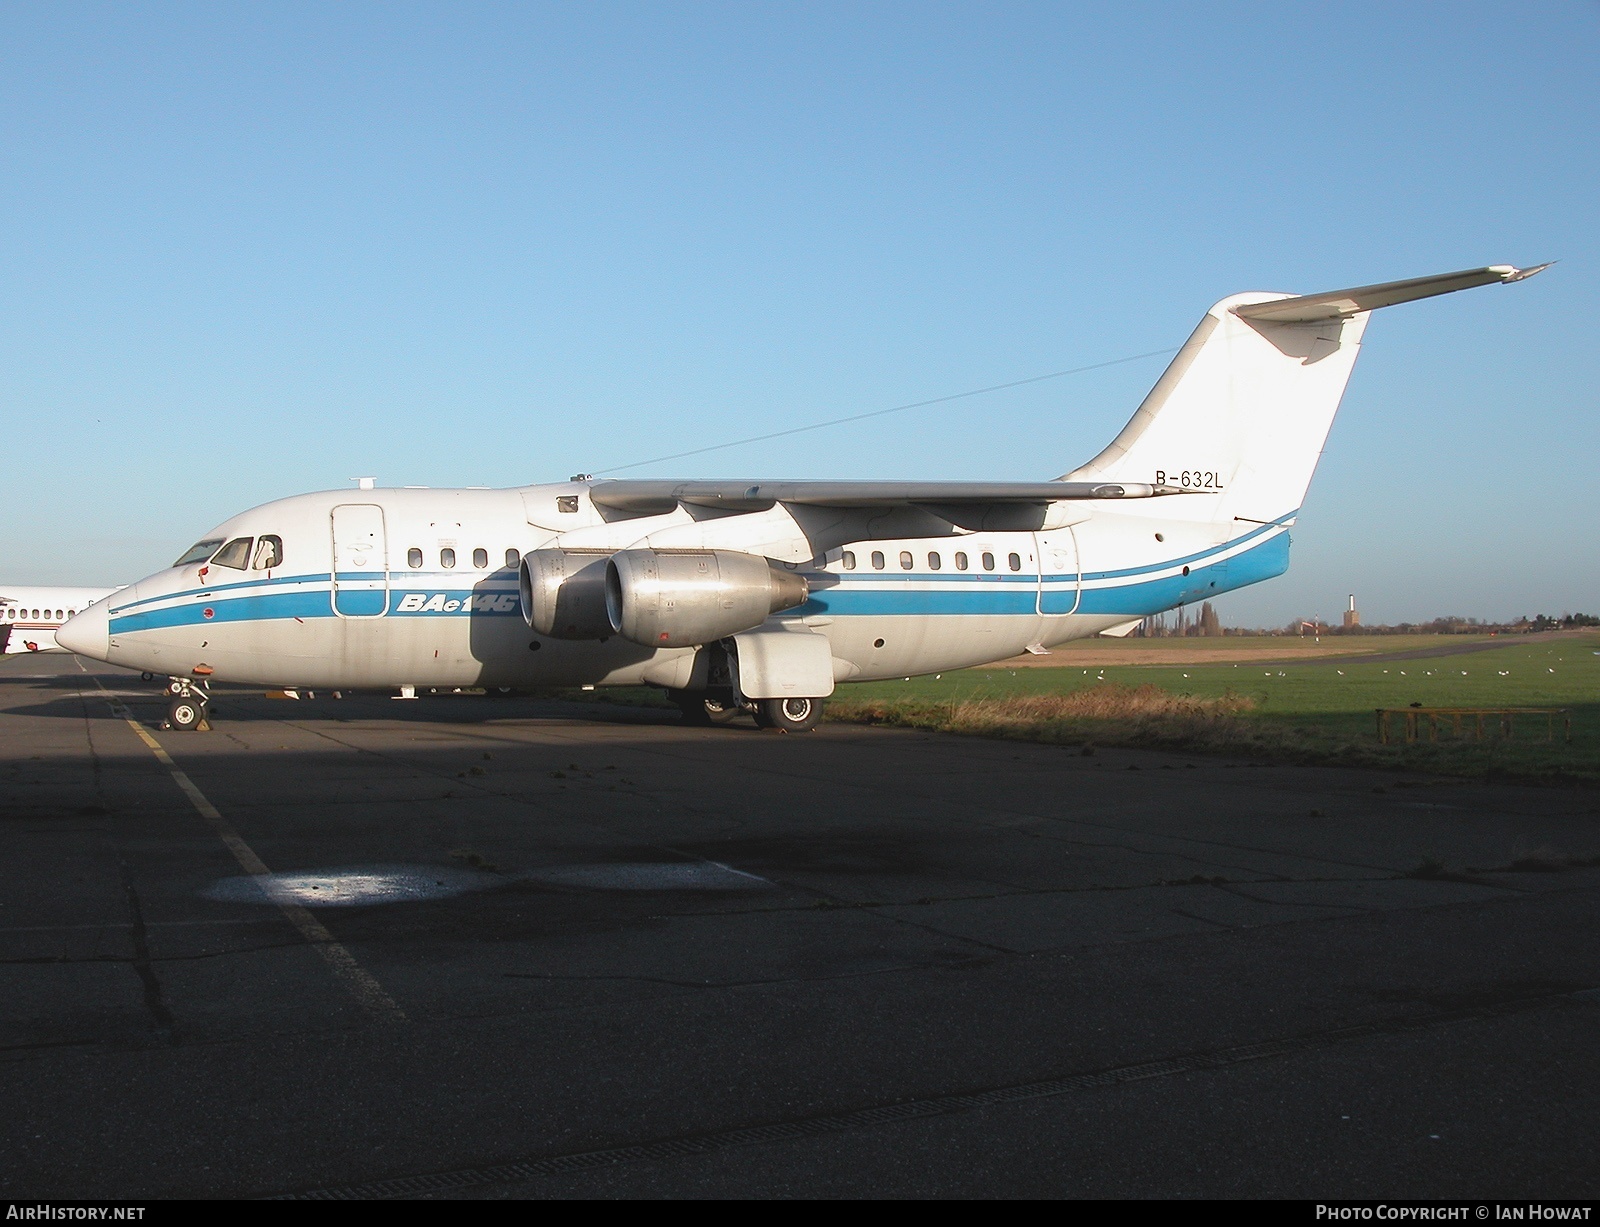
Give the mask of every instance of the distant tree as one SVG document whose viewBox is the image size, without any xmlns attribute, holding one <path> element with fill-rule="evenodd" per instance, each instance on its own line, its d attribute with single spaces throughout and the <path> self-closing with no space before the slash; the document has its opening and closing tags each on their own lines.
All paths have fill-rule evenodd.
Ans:
<svg viewBox="0 0 1600 1227">
<path fill-rule="evenodd" d="M 1201 608 L 1199 622 L 1199 633 L 1203 636 L 1221 636 L 1223 632 L 1219 617 L 1210 602 L 1204 602 Z"/>
</svg>

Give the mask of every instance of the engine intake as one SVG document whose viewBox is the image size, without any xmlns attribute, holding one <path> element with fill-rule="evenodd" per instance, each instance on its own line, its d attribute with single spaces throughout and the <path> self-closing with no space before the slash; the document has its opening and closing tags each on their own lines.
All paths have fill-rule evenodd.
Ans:
<svg viewBox="0 0 1600 1227">
<path fill-rule="evenodd" d="M 581 640 L 601 639 L 615 633 L 607 615 L 606 580 L 608 555 L 604 553 L 553 549 L 529 552 L 522 560 L 519 576 L 520 602 L 524 621 L 539 634 L 551 638 Z"/>
<path fill-rule="evenodd" d="M 610 628 L 632 642 L 651 647 L 699 646 L 760 625 L 771 614 L 803 604 L 809 593 L 804 578 L 773 566 L 767 559 L 735 551 L 681 551 L 625 550 L 612 555 L 605 568 L 605 601 Z"/>
</svg>

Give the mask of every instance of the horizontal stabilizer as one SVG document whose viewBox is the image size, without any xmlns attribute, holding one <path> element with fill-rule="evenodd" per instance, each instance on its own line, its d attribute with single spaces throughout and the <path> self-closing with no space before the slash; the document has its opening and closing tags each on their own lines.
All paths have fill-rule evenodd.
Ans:
<svg viewBox="0 0 1600 1227">
<path fill-rule="evenodd" d="M 1520 281 L 1550 267 L 1548 263 L 1524 269 L 1500 265 L 1317 294 L 1286 298 L 1233 307 L 1234 314 L 1248 320 L 1290 323 L 1345 319 L 1370 310 L 1483 285 Z"/>
</svg>

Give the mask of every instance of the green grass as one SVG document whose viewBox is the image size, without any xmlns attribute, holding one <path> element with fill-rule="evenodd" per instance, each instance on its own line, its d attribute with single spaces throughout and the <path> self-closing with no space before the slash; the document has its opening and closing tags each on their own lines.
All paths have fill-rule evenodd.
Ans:
<svg viewBox="0 0 1600 1227">
<path fill-rule="evenodd" d="M 1091 658 L 1104 654 L 1136 654 L 1156 660 L 1163 656 L 1198 652 L 1267 653 L 1279 658 L 1335 654 L 1366 655 L 1432 647 L 1445 643 L 1456 644 L 1479 642 L 1495 637 L 1486 632 L 1443 636 L 1438 634 L 1381 634 L 1304 636 L 1288 635 L 1232 635 L 1212 637 L 1096 638 L 1080 641 L 1056 650 L 1054 655 L 1064 657 L 1079 655 Z"/>
<path fill-rule="evenodd" d="M 1334 762 L 1465 774 L 1600 780 L 1600 633 L 1575 633 L 1556 641 L 1523 643 L 1456 656 L 1394 662 L 1331 658 L 1279 666 L 1252 664 L 1089 666 L 967 670 L 904 681 L 841 686 L 829 708 L 832 718 L 1071 743 L 1162 745 L 1193 750 L 1248 752 L 1299 761 Z M 1375 733 L 1374 708 L 1405 708 L 1414 702 L 1430 707 L 1570 707 L 1573 741 L 1546 743 L 1543 717 L 1521 716 L 1513 740 L 1459 741 L 1442 732 L 1438 744 L 1381 746 Z M 1006 704 L 1039 696 L 1062 696 L 1106 686 L 1132 688 L 1146 686 L 1200 700 L 1243 699 L 1247 710 L 1220 711 L 1204 720 L 1123 713 L 1109 717 L 1077 714 L 1068 705 L 1060 717 L 1039 716 L 1037 702 L 1024 718 L 1008 718 Z M 1454 637 L 1432 637 L 1429 646 L 1448 644 Z"/>
</svg>

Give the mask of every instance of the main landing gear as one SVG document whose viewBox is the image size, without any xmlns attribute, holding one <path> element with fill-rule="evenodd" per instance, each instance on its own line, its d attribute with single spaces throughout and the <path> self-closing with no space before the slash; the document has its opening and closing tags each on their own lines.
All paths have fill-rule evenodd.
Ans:
<svg viewBox="0 0 1600 1227">
<path fill-rule="evenodd" d="M 743 709 L 729 697 L 713 697 L 704 691 L 668 690 L 667 695 L 681 711 L 686 724 L 701 726 L 728 723 L 742 714 Z"/>
<path fill-rule="evenodd" d="M 203 727 L 208 728 L 207 715 L 210 696 L 204 683 L 193 679 L 173 677 L 165 688 L 170 699 L 166 723 L 167 728 L 179 731 L 194 731 Z"/>
<path fill-rule="evenodd" d="M 730 694 L 711 691 L 668 690 L 667 695 L 680 710 L 686 724 L 701 726 L 728 723 L 747 712 L 753 716 L 758 728 L 783 732 L 801 732 L 811 730 L 820 722 L 824 701 L 817 698 L 788 698 L 739 701 Z"/>
<path fill-rule="evenodd" d="M 784 732 L 799 732 L 812 730 L 821 720 L 823 704 L 822 699 L 792 697 L 755 700 L 754 716 L 757 727 Z"/>
</svg>

